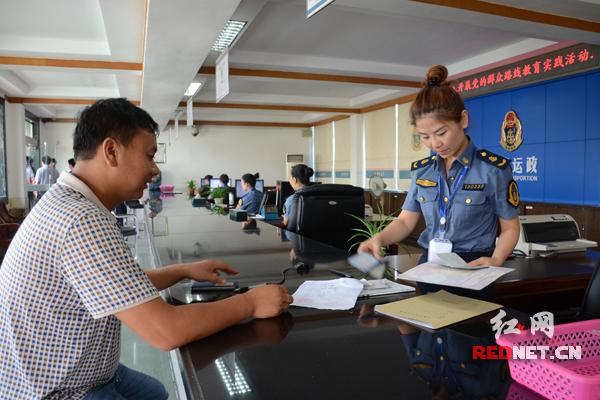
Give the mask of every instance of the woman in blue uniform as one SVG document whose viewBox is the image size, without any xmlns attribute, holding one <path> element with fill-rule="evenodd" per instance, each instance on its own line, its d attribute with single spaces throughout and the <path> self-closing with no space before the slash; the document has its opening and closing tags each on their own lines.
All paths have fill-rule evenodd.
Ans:
<svg viewBox="0 0 600 400">
<path fill-rule="evenodd" d="M 424 144 L 437 154 L 412 163 L 412 181 L 400 215 L 383 231 L 360 245 L 358 252 L 371 252 L 378 258 L 380 248 L 403 240 L 413 231 L 422 213 L 427 227 L 417 242 L 425 249 L 443 247 L 449 243 L 452 251 L 458 254 L 472 266 L 483 265 L 501 266 L 514 249 L 519 235 L 519 197 L 517 184 L 513 179 L 509 160 L 486 150 L 478 149 L 465 133 L 468 123 L 468 115 L 461 97 L 446 80 L 448 73 L 444 66 L 438 65 L 430 68 L 427 74 L 425 85 L 418 94 L 410 109 L 411 121 Z M 427 259 L 424 253 L 421 263 Z M 500 228 L 497 243 L 498 224 Z"/>
<path fill-rule="evenodd" d="M 310 179 L 314 174 L 314 170 L 306 165 L 304 164 L 298 164 L 292 167 L 291 172 L 290 184 L 296 193 L 301 190 L 309 183 Z M 295 195 L 290 195 L 286 200 L 284 204 L 284 208 L 283 225 L 287 227 L 291 215 L 295 215 L 296 199 Z"/>
<path fill-rule="evenodd" d="M 256 180 L 260 175 L 257 173 L 253 175 L 248 173 L 242 176 L 242 188 L 246 193 L 242 197 L 239 202 L 238 206 L 235 208 L 245 210 L 249 213 L 258 213 L 261 202 L 262 201 L 263 193 L 255 189 Z"/>
</svg>

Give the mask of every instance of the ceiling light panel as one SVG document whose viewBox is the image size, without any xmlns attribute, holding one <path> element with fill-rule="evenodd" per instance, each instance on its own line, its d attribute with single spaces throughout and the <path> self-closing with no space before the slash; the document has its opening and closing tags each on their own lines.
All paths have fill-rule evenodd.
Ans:
<svg viewBox="0 0 600 400">
<path fill-rule="evenodd" d="M 213 45 L 212 50 L 221 52 L 228 48 L 235 40 L 243 29 L 247 22 L 243 21 L 229 20 Z"/>
</svg>

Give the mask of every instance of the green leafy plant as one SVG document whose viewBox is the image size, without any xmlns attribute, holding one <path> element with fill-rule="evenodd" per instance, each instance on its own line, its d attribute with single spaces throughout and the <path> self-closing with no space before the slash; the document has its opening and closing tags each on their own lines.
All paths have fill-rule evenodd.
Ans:
<svg viewBox="0 0 600 400">
<path fill-rule="evenodd" d="M 362 241 L 370 239 L 378 233 L 384 230 L 394 219 L 392 215 L 396 214 L 397 211 L 389 215 L 384 215 L 381 205 L 378 205 L 378 214 L 382 217 L 376 220 L 371 220 L 365 217 L 362 218 L 352 214 L 347 214 L 359 221 L 363 226 L 360 228 L 353 228 L 352 230 L 356 233 L 347 240 L 351 242 L 357 239 L 361 239 L 351 245 L 350 250 L 356 246 L 358 246 Z"/>
<path fill-rule="evenodd" d="M 218 205 L 213 205 L 210 210 L 211 214 L 220 215 L 225 215 L 227 214 L 227 210 L 225 208 Z"/>
<path fill-rule="evenodd" d="M 212 189 L 211 194 L 213 198 L 224 198 L 227 194 L 227 189 L 223 187 L 217 187 Z"/>
<path fill-rule="evenodd" d="M 186 182 L 188 189 L 194 189 L 196 188 L 196 184 L 194 180 L 192 179 L 191 179 Z"/>
</svg>

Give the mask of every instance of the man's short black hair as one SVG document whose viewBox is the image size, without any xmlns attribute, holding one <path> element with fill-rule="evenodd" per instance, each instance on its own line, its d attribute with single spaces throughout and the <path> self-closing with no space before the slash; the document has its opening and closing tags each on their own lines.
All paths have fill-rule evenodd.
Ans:
<svg viewBox="0 0 600 400">
<path fill-rule="evenodd" d="M 70 158 L 69 160 L 68 158 L 68 164 L 72 167 L 73 167 L 77 164 L 76 163 L 74 158 Z"/>
<path fill-rule="evenodd" d="M 76 160 L 87 160 L 93 158 L 100 144 L 109 137 L 114 139 L 124 146 L 128 146 L 140 129 L 156 135 L 158 131 L 158 125 L 146 111 L 136 106 L 124 98 L 113 98 L 100 100 L 84 109 L 80 115 L 73 135 L 73 149 Z"/>
</svg>

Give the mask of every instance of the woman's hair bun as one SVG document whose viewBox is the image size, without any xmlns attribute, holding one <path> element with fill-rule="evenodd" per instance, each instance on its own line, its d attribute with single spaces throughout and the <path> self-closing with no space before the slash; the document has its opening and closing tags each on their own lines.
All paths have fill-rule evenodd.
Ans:
<svg viewBox="0 0 600 400">
<path fill-rule="evenodd" d="M 426 76 L 426 80 L 425 84 L 430 87 L 441 86 L 446 80 L 448 76 L 448 71 L 446 67 L 442 65 L 433 65 L 428 71 Z"/>
<path fill-rule="evenodd" d="M 255 179 L 258 179 L 259 177 L 259 172 L 258 172 L 253 175 Z"/>
</svg>

